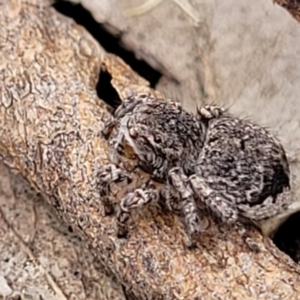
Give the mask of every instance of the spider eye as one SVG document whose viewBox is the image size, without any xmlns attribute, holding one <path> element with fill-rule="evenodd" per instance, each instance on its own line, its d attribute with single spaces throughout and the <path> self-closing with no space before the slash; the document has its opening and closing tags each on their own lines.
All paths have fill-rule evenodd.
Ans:
<svg viewBox="0 0 300 300">
<path fill-rule="evenodd" d="M 129 135 L 133 138 L 137 138 L 139 136 L 138 131 L 133 128 L 130 128 L 129 131 Z"/>
<path fill-rule="evenodd" d="M 158 144 L 162 143 L 162 141 L 161 137 L 157 136 L 154 136 L 154 139 L 155 143 L 159 143 Z"/>
</svg>

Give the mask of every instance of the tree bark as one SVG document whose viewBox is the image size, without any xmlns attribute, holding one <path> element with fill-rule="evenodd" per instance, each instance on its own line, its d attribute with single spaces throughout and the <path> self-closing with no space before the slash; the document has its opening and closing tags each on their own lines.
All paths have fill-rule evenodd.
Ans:
<svg viewBox="0 0 300 300">
<path fill-rule="evenodd" d="M 262 237 L 256 229 L 246 228 L 247 240 L 242 239 L 236 228 L 228 228 L 206 216 L 207 230 L 200 239 L 196 250 L 186 249 L 184 229 L 178 218 L 155 207 L 134 218 L 134 222 L 127 240 L 117 239 L 115 234 L 116 222 L 115 216 L 104 216 L 104 205 L 99 193 L 99 172 L 108 165 L 107 145 L 100 133 L 108 114 L 105 104 L 96 96 L 96 86 L 101 67 L 104 66 L 114 79 L 113 84 L 122 97 L 137 90 L 147 90 L 152 92 L 145 81 L 132 72 L 121 60 L 106 54 L 84 29 L 47 6 L 33 5 L 28 1 L 8 1 L 2 1 L 0 12 L 0 78 L 1 105 L 0 110 L 0 154 L 5 164 L 28 180 L 37 190 L 41 191 L 60 216 L 80 234 L 95 254 L 109 275 L 114 277 L 125 286 L 128 294 L 139 299 L 284 299 L 288 298 L 295 299 L 299 296 L 299 269 L 287 256 L 277 250 L 269 239 Z M 136 171 L 132 173 L 133 182 L 130 186 L 113 185 L 110 196 L 117 202 L 128 192 L 139 186 L 146 180 L 147 176 Z"/>
<path fill-rule="evenodd" d="M 71 299 L 86 300 L 125 300 L 121 285 L 113 282 L 111 278 L 105 276 L 101 268 L 97 262 L 97 258 L 86 248 L 85 244 L 71 228 L 57 218 L 55 211 L 47 204 L 37 192 L 33 190 L 23 178 L 14 174 L 0 162 L 0 299 L 32 299 L 65 300 Z"/>
</svg>

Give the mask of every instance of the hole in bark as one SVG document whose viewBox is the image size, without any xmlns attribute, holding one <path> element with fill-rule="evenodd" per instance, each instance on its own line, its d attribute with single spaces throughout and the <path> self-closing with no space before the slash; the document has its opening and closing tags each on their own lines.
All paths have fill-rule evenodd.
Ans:
<svg viewBox="0 0 300 300">
<path fill-rule="evenodd" d="M 286 222 L 282 224 L 276 233 L 273 240 L 277 247 L 291 257 L 296 263 L 300 263 L 300 212 L 298 212 L 289 217 L 289 218 Z"/>
<path fill-rule="evenodd" d="M 163 74 L 154 69 L 143 60 L 139 60 L 136 58 L 134 53 L 127 50 L 120 45 L 121 40 L 120 36 L 117 37 L 109 33 L 104 27 L 104 26 L 94 20 L 91 14 L 80 4 L 75 4 L 63 1 L 59 1 L 52 5 L 57 11 L 64 15 L 73 19 L 87 30 L 101 45 L 106 51 L 117 55 L 123 59 L 135 71 L 141 76 L 150 82 L 150 85 L 153 89 Z M 116 101 L 116 92 L 111 85 L 110 82 L 109 74 L 104 75 L 101 71 L 100 81 L 101 79 L 101 86 L 103 84 L 102 79 L 105 85 L 107 84 L 108 88 L 101 93 L 97 88 L 98 96 L 109 104 L 114 106 Z M 98 81 L 98 87 L 100 84 Z"/>
<path fill-rule="evenodd" d="M 96 87 L 98 97 L 102 99 L 113 108 L 115 109 L 116 108 L 120 105 L 121 101 L 121 100 L 117 92 L 113 87 L 111 84 L 111 79 L 112 79 L 111 75 L 107 72 L 105 72 L 101 71 Z"/>
</svg>

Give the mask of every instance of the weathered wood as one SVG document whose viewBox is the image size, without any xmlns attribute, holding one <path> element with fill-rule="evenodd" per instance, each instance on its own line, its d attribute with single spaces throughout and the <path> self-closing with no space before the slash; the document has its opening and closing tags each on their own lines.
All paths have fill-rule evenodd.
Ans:
<svg viewBox="0 0 300 300">
<path fill-rule="evenodd" d="M 55 212 L 21 177 L 13 174 L 0 162 L 0 299 L 32 299 L 65 300 L 71 299 L 84 300 L 125 300 L 121 285 L 114 282 L 103 273 L 97 262 L 97 258 L 85 247 L 85 243 L 67 226 L 56 217 Z"/>
<path fill-rule="evenodd" d="M 118 72 L 124 64 L 111 56 L 107 56 L 95 41 L 78 25 L 57 13 L 50 7 L 39 7 L 24 1 L 0 1 L 0 154 L 4 162 L 15 171 L 22 174 L 34 187 L 42 192 L 60 216 L 83 236 L 108 273 L 126 286 L 127 292 L 141 299 L 260 299 L 286 298 L 297 299 L 299 292 L 299 270 L 286 256 L 278 251 L 268 239 L 263 239 L 256 230 L 247 229 L 247 242 L 242 239 L 237 229 L 225 227 L 207 218 L 207 230 L 201 238 L 197 249 L 193 251 L 186 249 L 184 241 L 184 230 L 180 221 L 175 216 L 165 213 L 156 208 L 151 209 L 141 216 L 136 216 L 128 240 L 117 239 L 115 235 L 115 216 L 104 216 L 103 199 L 100 198 L 98 173 L 108 164 L 106 141 L 102 139 L 100 132 L 108 115 L 105 105 L 97 96 L 95 89 L 101 65 L 105 66 L 115 80 L 114 84 L 120 95 L 132 92 L 136 89 L 149 90 L 146 83 L 127 68 L 126 78 L 134 77 L 133 86 L 130 80 L 124 86 L 118 83 L 124 72 Z M 140 185 L 147 177 L 132 173 L 133 181 L 130 186 L 116 185 L 112 187 L 111 196 L 117 203 L 125 193 Z"/>
</svg>

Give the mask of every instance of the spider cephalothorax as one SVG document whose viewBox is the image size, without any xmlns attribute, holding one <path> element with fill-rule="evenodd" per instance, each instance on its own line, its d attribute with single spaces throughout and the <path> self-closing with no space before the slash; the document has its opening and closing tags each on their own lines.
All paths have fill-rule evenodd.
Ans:
<svg viewBox="0 0 300 300">
<path fill-rule="evenodd" d="M 177 200 L 181 209 L 190 238 L 202 230 L 198 213 L 196 202 L 203 204 L 228 224 L 237 222 L 240 217 L 254 221 L 258 221 L 272 217 L 286 209 L 291 200 L 290 194 L 289 169 L 284 150 L 278 141 L 265 129 L 250 122 L 234 117 L 225 110 L 217 106 L 206 106 L 199 109 L 198 115 L 194 116 L 183 110 L 180 104 L 170 101 L 157 100 L 154 96 L 144 95 L 135 95 L 126 100 L 116 111 L 113 119 L 107 125 L 105 132 L 109 140 L 111 159 L 116 164 L 122 156 L 137 159 L 139 167 L 150 174 L 153 180 L 166 183 L 166 188 L 169 192 L 163 194 L 179 195 Z M 131 209 L 143 206 L 159 197 L 159 192 L 149 184 L 127 195 L 121 202 L 118 217 L 119 225 L 124 228 L 130 214 Z M 109 137 L 113 129 L 115 134 Z"/>
<path fill-rule="evenodd" d="M 110 140 L 110 152 L 112 161 L 117 162 L 120 156 L 137 157 L 139 162 L 139 166 L 146 172 L 150 173 L 153 179 L 160 182 L 165 182 L 168 176 L 168 172 L 172 167 L 181 166 L 187 174 L 193 173 L 194 165 L 197 159 L 199 149 L 203 147 L 205 127 L 197 121 L 195 117 L 183 110 L 180 104 L 172 101 L 159 101 L 153 96 L 143 94 L 131 97 L 124 101 L 120 107 L 116 110 L 114 118 L 108 125 L 106 129 L 106 135 L 108 135 L 113 127 L 118 127 L 117 132 Z"/>
</svg>

